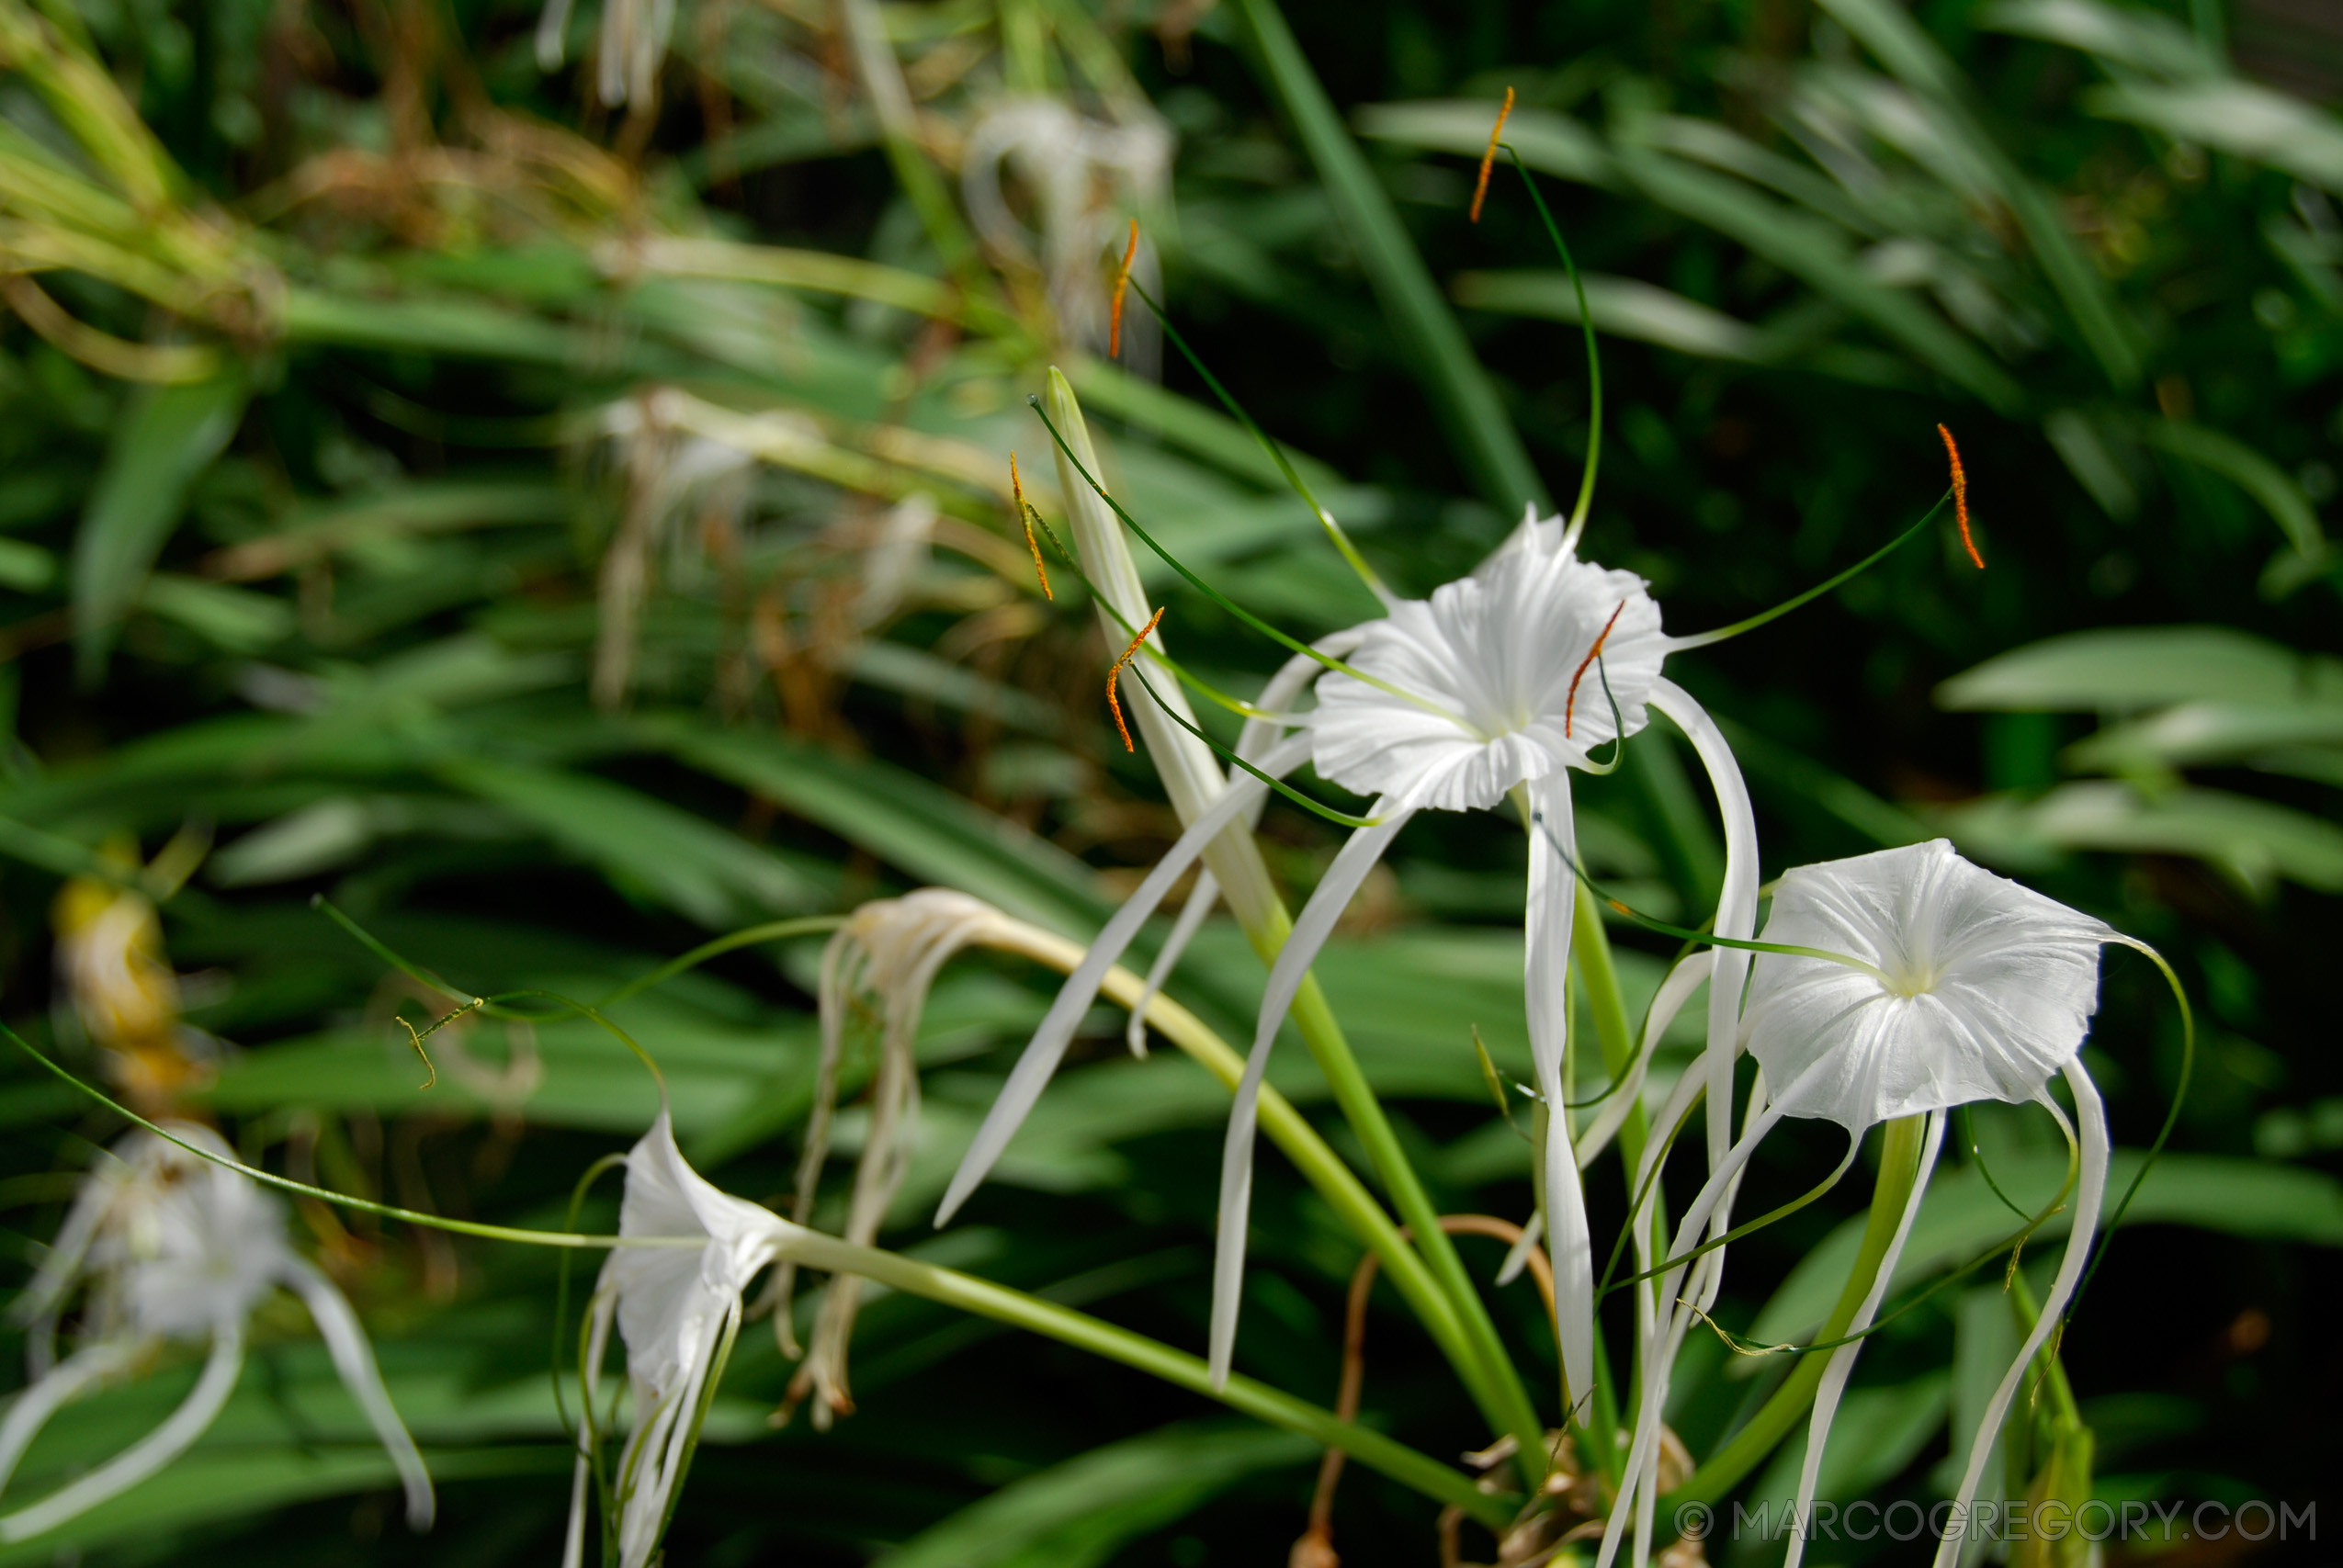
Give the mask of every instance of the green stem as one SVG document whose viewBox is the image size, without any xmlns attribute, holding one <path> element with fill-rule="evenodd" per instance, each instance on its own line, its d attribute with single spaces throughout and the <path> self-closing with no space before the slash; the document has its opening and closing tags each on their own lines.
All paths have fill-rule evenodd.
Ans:
<svg viewBox="0 0 2343 1568">
<path fill-rule="evenodd" d="M 858 1247 L 820 1233 L 803 1232 L 790 1239 L 787 1254 L 801 1266 L 860 1277 L 971 1314 L 1037 1333 L 1140 1371 L 1342 1451 L 1364 1464 L 1500 1530 L 1511 1519 L 1519 1500 L 1480 1493 L 1471 1478 L 1396 1441 L 1243 1376 L 1232 1376 L 1224 1389 L 1215 1392 L 1205 1360 L 1076 1311 L 964 1274 L 874 1248 Z"/>
<path fill-rule="evenodd" d="M 1262 1088 L 1259 1118 L 1263 1131 L 1375 1255 L 1434 1341 L 1477 1393 L 1476 1360 L 1454 1306 L 1426 1264 L 1375 1198 L 1293 1104 L 1274 1089 Z M 1191 1010 L 1159 992 L 1148 1001 L 1147 1023 L 1233 1092 L 1243 1076 L 1244 1059 Z M 1084 951 L 1077 944 L 1037 931 L 1028 931 L 1017 950 L 1066 973 L 1078 965 Z M 1138 976 L 1118 964 L 1102 981 L 1102 994 L 1126 1007 L 1135 1006 L 1146 987 Z"/>
<path fill-rule="evenodd" d="M 1583 983 L 1608 1077 L 1615 1081 L 1628 1068 L 1636 1046 L 1635 1029 L 1629 1018 L 1601 908 L 1591 886 L 1583 877 L 1577 882 L 1573 954 Z M 1615 1138 L 1630 1177 L 1639 1166 L 1648 1135 L 1648 1115 L 1639 1100 L 1623 1121 Z"/>
<path fill-rule="evenodd" d="M 1916 1182 L 1925 1117 L 1911 1116 L 1886 1122 L 1874 1195 L 1860 1248 L 1846 1282 L 1817 1340 L 1828 1341 L 1843 1338 L 1883 1264 Z M 1659 1517 L 1670 1517 L 1675 1508 L 1692 1502 L 1716 1503 L 1765 1458 L 1807 1410 L 1828 1363 L 1828 1356 L 1803 1356 L 1788 1378 L 1755 1416 L 1681 1486 L 1658 1501 Z"/>
</svg>

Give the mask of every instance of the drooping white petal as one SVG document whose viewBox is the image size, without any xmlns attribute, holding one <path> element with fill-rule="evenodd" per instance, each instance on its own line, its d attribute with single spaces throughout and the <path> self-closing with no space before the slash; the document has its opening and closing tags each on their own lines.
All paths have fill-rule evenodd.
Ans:
<svg viewBox="0 0 2343 1568">
<path fill-rule="evenodd" d="M 0 1424 L 0 1488 L 4 1490 L 27 1450 L 57 1410 L 86 1389 L 130 1365 L 137 1348 L 125 1340 L 97 1342 L 78 1351 L 40 1376 L 16 1397 Z"/>
<path fill-rule="evenodd" d="M 1715 950 L 1704 949 L 1681 959 L 1670 971 L 1653 998 L 1636 1047 L 1636 1055 L 1617 1088 L 1613 1089 L 1593 1123 L 1577 1140 L 1577 1158 L 1581 1172 L 1589 1168 L 1642 1102 L 1642 1092 L 1657 1046 L 1691 995 L 1711 977 Z"/>
<path fill-rule="evenodd" d="M 1413 813 L 1387 800 L 1378 800 L 1372 813 L 1377 825 L 1356 829 L 1339 852 L 1295 922 L 1272 967 L 1258 1020 L 1256 1035 L 1235 1097 L 1225 1141 L 1218 1213 L 1208 1359 L 1214 1388 L 1224 1388 L 1230 1371 L 1247 1244 L 1253 1151 L 1261 1090 L 1275 1037 L 1313 963 L 1356 890 Z"/>
<path fill-rule="evenodd" d="M 89 1511 L 155 1474 L 190 1447 L 215 1420 L 234 1388 L 243 1365 L 243 1324 L 240 1318 L 218 1325 L 204 1369 L 187 1397 L 159 1427 L 116 1458 L 38 1503 L 0 1517 L 0 1542 L 11 1543 L 30 1539 Z"/>
<path fill-rule="evenodd" d="M 1208 869 L 1201 870 L 1172 929 L 1146 976 L 1140 995 L 1129 1011 L 1126 1033 L 1126 1045 L 1135 1057 L 1144 1059 L 1148 1054 L 1145 1016 L 1155 997 L 1160 994 L 1196 932 L 1200 930 L 1218 897 L 1217 882 Z"/>
<path fill-rule="evenodd" d="M 1945 1112 L 1929 1112 L 1916 1175 L 1896 1227 L 1881 1259 L 1873 1280 L 1844 1332 L 1851 1341 L 1831 1350 L 1815 1397 L 1793 1515 L 1798 1520 L 1811 1519 L 1819 1474 L 1829 1434 L 1845 1386 L 1863 1344 L 1860 1338 L 1870 1327 L 1892 1281 L 1912 1226 L 1923 1201 L 1943 1139 Z M 1792 1529 L 1783 1568 L 1799 1568 L 1805 1542 L 1804 1529 Z"/>
<path fill-rule="evenodd" d="M 1512 787 L 1584 761 L 1615 736 L 1612 698 L 1626 735 L 1639 730 L 1665 649 L 1658 611 L 1640 578 L 1580 561 L 1569 553 L 1523 547 L 1499 553 L 1477 575 L 1443 585 L 1427 601 L 1402 602 L 1367 628 L 1351 665 L 1421 700 L 1415 703 L 1351 675 L 1332 673 L 1319 681 L 1319 706 L 1310 717 L 1318 772 L 1355 793 L 1409 798 L 1430 809 L 1461 810 L 1493 807 Z M 1599 638 L 1603 640 L 1601 667 L 1584 667 Z"/>
<path fill-rule="evenodd" d="M 1063 986 L 975 1136 L 941 1203 L 936 1224 L 947 1223 L 995 1164 L 1061 1061 L 1106 972 L 1115 965 L 1174 884 L 1208 842 L 1253 802 L 1265 786 L 1249 775 L 1233 783 L 1201 814 L 1112 919 Z M 1274 749 L 1262 762 L 1262 771 L 1274 778 L 1290 772 L 1308 754 L 1308 737 L 1296 737 Z"/>
<path fill-rule="evenodd" d="M 1721 731 L 1703 708 L 1672 682 L 1659 680 L 1654 683 L 1651 705 L 1676 724 L 1692 743 L 1716 793 L 1726 848 L 1726 868 L 1713 930 L 1718 936 L 1746 942 L 1754 932 L 1760 873 L 1754 816 L 1744 780 Z M 1740 1034 L 1740 1004 L 1750 955 L 1745 949 L 1715 949 L 1709 1002 L 1709 1054 L 1708 1145 L 1712 1168 L 1721 1158 L 1729 1141 L 1734 1064 Z M 1773 1082 L 1790 1081 L 1777 1073 Z"/>
<path fill-rule="evenodd" d="M 345 1296 L 320 1270 L 304 1260 L 292 1258 L 286 1263 L 283 1281 L 301 1296 L 327 1346 L 338 1376 L 360 1406 L 399 1472 L 405 1494 L 407 1523 L 417 1532 L 431 1528 L 436 1513 L 434 1490 L 422 1457 L 391 1403 L 363 1328 Z"/>
<path fill-rule="evenodd" d="M 1767 953 L 1756 966 L 1748 1005 L 1748 1045 L 1776 1082 L 1804 1084 L 1789 1113 L 1832 1120 L 1851 1128 L 1980 1100 L 2026 1102 L 2079 1048 L 2096 1004 L 2100 944 L 2114 934 L 2105 924 L 1963 860 L 1941 840 L 1793 871 L 1781 881 L 1765 939 L 1850 955 L 1881 971 L 1877 976 L 1822 959 Z"/>
<path fill-rule="evenodd" d="M 1577 1424 L 1594 1388 L 1593 1342 L 1594 1287 L 1590 1231 L 1571 1132 L 1565 1064 L 1570 1023 L 1569 956 L 1577 900 L 1576 842 L 1568 772 L 1556 772 L 1529 785 L 1533 814 L 1525 920 L 1525 993 L 1534 1071 L 1546 1108 L 1542 1199 L 1552 1265 L 1557 1332 L 1564 1376 L 1572 1408 L 1565 1413 L 1566 1424 Z"/>
<path fill-rule="evenodd" d="M 2078 1059 L 2068 1058 L 2062 1068 L 2076 1103 L 2080 1145 L 2080 1166 L 2071 1230 L 2061 1263 L 2036 1322 L 1984 1411 L 1954 1503 L 1953 1518 L 1965 1517 L 2012 1401 L 2044 1344 L 2062 1323 L 2098 1232 L 2112 1147 L 2102 1100 Z M 1952 1568 L 1962 1547 L 1963 1532 L 1947 1531 L 1935 1558 L 1935 1568 Z"/>
</svg>

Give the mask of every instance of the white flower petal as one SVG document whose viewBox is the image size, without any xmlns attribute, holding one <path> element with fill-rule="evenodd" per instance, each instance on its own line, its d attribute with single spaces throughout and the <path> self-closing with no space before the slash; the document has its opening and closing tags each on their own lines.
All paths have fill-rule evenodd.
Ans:
<svg viewBox="0 0 2343 1568">
<path fill-rule="evenodd" d="M 1056 1070 L 1108 971 L 1117 962 L 1182 874 L 1203 852 L 1205 845 L 1250 807 L 1265 786 L 1248 774 L 1237 780 L 1198 817 L 1110 921 L 1063 986 L 978 1131 L 940 1205 L 936 1224 L 945 1224 L 993 1167 Z M 1262 762 L 1262 773 L 1281 778 L 1308 754 L 1307 737 L 1296 737 L 1277 747 Z"/>
<path fill-rule="evenodd" d="M 1571 1424 L 1581 1418 L 1581 1403 L 1594 1392 L 1594 1284 L 1590 1231 L 1567 1105 L 1570 1087 L 1562 1076 L 1569 1029 L 1569 955 L 1577 901 L 1577 874 L 1563 857 L 1578 858 L 1568 773 L 1556 772 L 1530 786 L 1534 817 L 1525 917 L 1525 995 L 1534 1071 L 1547 1111 L 1541 1189 L 1553 1272 L 1557 1333 L 1565 1382 L 1574 1409 L 1565 1414 Z"/>
<path fill-rule="evenodd" d="M 392 1404 L 362 1326 L 343 1293 L 318 1269 L 303 1260 L 289 1258 L 283 1279 L 303 1299 L 327 1347 L 340 1379 L 360 1405 L 400 1474 L 405 1494 L 407 1525 L 419 1532 L 430 1529 L 436 1511 L 433 1487 L 421 1455 Z"/>
<path fill-rule="evenodd" d="M 1350 664 L 1443 710 L 1437 713 L 1347 674 L 1330 673 L 1319 682 L 1319 708 L 1309 718 L 1317 771 L 1345 788 L 1446 810 L 1487 808 L 1516 784 L 1578 764 L 1614 737 L 1612 697 L 1628 735 L 1644 726 L 1646 702 L 1666 650 L 1658 611 L 1641 579 L 1534 545 L 1500 551 L 1474 576 L 1443 585 L 1429 600 L 1398 603 L 1385 620 L 1370 624 Z M 1604 639 L 1601 669 L 1580 669 L 1600 637 Z"/>
<path fill-rule="evenodd" d="M 130 1365 L 139 1348 L 133 1341 L 115 1340 L 94 1344 L 67 1358 L 22 1391 L 9 1405 L 5 1420 L 0 1420 L 0 1488 L 4 1490 L 27 1450 L 57 1410 L 91 1386 Z"/>
<path fill-rule="evenodd" d="M 1793 1517 L 1801 1520 L 1811 1517 L 1820 1467 L 1843 1391 L 1864 1342 L 1857 1337 L 1868 1330 L 1890 1285 L 1923 1199 L 1942 1143 L 1945 1112 L 1930 1112 L 1916 1175 L 1896 1230 L 1879 1263 L 1874 1277 L 1844 1334 L 1851 1340 L 1831 1351 L 1815 1397 Z M 1805 1542 L 1804 1531 L 1793 1529 L 1783 1568 L 1799 1568 Z"/>
<path fill-rule="evenodd" d="M 1987 1099 L 2022 1104 L 2078 1051 L 2096 1005 L 2100 944 L 2114 933 L 2103 923 L 1963 860 L 1941 840 L 1790 872 L 1777 891 L 1765 941 L 1848 954 L 1883 972 L 1886 980 L 1824 959 L 1763 953 L 1755 965 L 1743 1027 L 1789 1114 L 1833 1120 L 1855 1131 L 1889 1119 Z"/>
<path fill-rule="evenodd" d="M 2077 1060 L 2068 1059 L 2062 1066 L 2077 1105 L 2080 1149 L 2080 1167 L 2071 1229 L 2061 1263 L 2032 1328 L 1984 1412 L 1954 1503 L 1954 1517 L 1964 1517 L 1975 1495 L 2012 1400 L 2047 1338 L 2060 1327 L 2098 1231 L 2111 1150 L 2104 1106 L 2091 1080 Z M 1934 1568 L 1953 1568 L 1963 1543 L 1962 1531 L 1949 1531 L 1937 1552 Z"/>
<path fill-rule="evenodd" d="M 196 1442 L 215 1420 L 235 1386 L 243 1362 L 243 1325 L 239 1320 L 218 1325 L 204 1371 L 185 1401 L 159 1427 L 121 1454 L 39 1503 L 0 1518 L 0 1542 L 17 1542 L 35 1537 L 85 1513 L 154 1475 Z"/>
<path fill-rule="evenodd" d="M 1374 814 L 1383 820 L 1353 831 L 1306 904 L 1273 964 L 1257 1022 L 1257 1032 L 1236 1093 L 1225 1140 L 1217 1238 L 1208 1358 L 1213 1387 L 1223 1388 L 1230 1372 L 1247 1244 L 1253 1153 L 1261 1089 L 1274 1040 L 1312 964 L 1361 884 L 1412 813 L 1378 800 Z"/>
</svg>

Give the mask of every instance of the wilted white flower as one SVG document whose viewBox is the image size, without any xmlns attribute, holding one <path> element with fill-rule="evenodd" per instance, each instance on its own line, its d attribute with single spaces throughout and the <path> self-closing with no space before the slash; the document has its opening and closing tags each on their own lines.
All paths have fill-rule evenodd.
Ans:
<svg viewBox="0 0 2343 1568">
<path fill-rule="evenodd" d="M 859 907 L 825 947 L 818 988 L 821 1040 L 813 1105 L 798 1171 L 793 1219 L 801 1225 L 809 1222 L 829 1142 L 845 1052 L 848 1015 L 865 995 L 877 998 L 881 1029 L 866 1132 L 843 1237 L 856 1246 L 872 1245 L 909 1168 L 917 1143 L 919 1081 L 915 1048 L 918 1027 L 930 989 L 944 963 L 970 944 L 1024 949 L 1028 929 L 983 901 L 950 889 L 932 887 Z M 827 1429 L 834 1415 L 853 1409 L 847 1382 L 847 1352 L 860 1301 L 860 1281 L 834 1275 L 822 1300 L 803 1368 L 788 1390 L 793 1401 L 813 1392 L 815 1427 Z M 772 1310 L 775 1333 L 785 1351 L 794 1354 L 789 1305 L 795 1267 L 784 1259 L 760 1308 Z"/>
<path fill-rule="evenodd" d="M 1068 339 L 1102 353 L 1108 347 L 1110 303 L 1102 261 L 1108 250 L 1123 251 L 1128 220 L 1165 203 L 1174 142 L 1169 128 L 1144 105 L 1132 105 L 1123 124 L 1091 119 L 1056 97 L 1009 97 L 988 106 L 971 127 L 961 157 L 961 186 L 974 227 L 999 256 L 1039 269 L 1061 331 Z M 1135 311 L 1124 321 L 1124 361 L 1145 375 L 1153 373 L 1156 338 L 1152 318 Z M 1013 175 L 1027 193 L 1036 225 L 1030 229 L 1013 209 L 1003 189 L 1003 175 Z M 1143 234 L 1133 262 L 1133 273 L 1144 286 L 1158 282 L 1154 248 Z"/>
<path fill-rule="evenodd" d="M 199 1438 L 224 1406 L 241 1371 L 247 1318 L 280 1284 L 302 1296 L 338 1370 L 402 1477 L 411 1528 L 428 1529 L 435 1512 L 432 1485 L 419 1454 L 390 1403 L 365 1335 L 345 1298 L 320 1270 L 292 1252 L 280 1203 L 248 1178 L 216 1162 L 234 1160 L 233 1153 L 210 1129 L 171 1122 L 166 1131 L 210 1159 L 146 1131 L 131 1134 L 86 1178 L 51 1249 L 13 1314 L 28 1327 L 29 1385 L 0 1420 L 0 1487 L 54 1412 L 75 1395 L 140 1362 L 164 1342 L 209 1341 L 209 1357 L 193 1392 L 161 1427 L 116 1458 L 40 1502 L 0 1517 L 0 1541 L 25 1540 L 84 1514 L 159 1472 Z M 54 1360 L 58 1324 L 74 1295 L 84 1292 L 83 1347 L 61 1362 Z"/>
<path fill-rule="evenodd" d="M 564 1557 L 565 1568 L 579 1568 L 583 1561 L 585 1502 L 594 1454 L 594 1387 L 614 1323 L 626 1348 L 633 1424 L 609 1483 L 620 1568 L 643 1568 L 653 1561 L 668 1515 L 742 1316 L 742 1293 L 759 1271 L 775 1260 L 797 1227 L 756 1204 L 725 1194 L 688 1167 L 675 1143 L 664 1106 L 653 1126 L 625 1157 L 626 1174 L 619 1233 L 638 1245 L 613 1248 L 600 1273 L 590 1310 L 584 1397 L 590 1416 L 582 1433 Z"/>
<path fill-rule="evenodd" d="M 675 0 L 604 0 L 596 48 L 598 97 L 606 107 L 616 107 L 630 104 L 647 110 L 654 102 L 658 73 L 664 60 L 675 9 Z M 539 69 L 549 72 L 560 68 L 565 51 L 565 36 L 574 0 L 548 0 L 539 18 L 535 42 Z"/>
</svg>

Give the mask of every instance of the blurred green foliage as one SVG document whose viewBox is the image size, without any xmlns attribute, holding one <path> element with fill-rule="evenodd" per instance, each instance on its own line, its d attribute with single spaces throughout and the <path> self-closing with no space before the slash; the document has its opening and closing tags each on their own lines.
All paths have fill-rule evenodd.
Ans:
<svg viewBox="0 0 2343 1568">
<path fill-rule="evenodd" d="M 505 0 L 0 6 L 0 961 L 10 1022 L 98 1071 L 106 1055 L 55 983 L 51 905 L 127 834 L 142 860 L 192 824 L 214 847 L 160 908 L 187 1022 L 216 1056 L 188 1102 L 231 1125 L 249 1157 L 411 1207 L 552 1224 L 576 1172 L 637 1134 L 655 1104 L 650 1081 L 606 1035 L 463 1021 L 436 1038 L 436 1089 L 390 1019 L 437 1015 L 307 906 L 323 890 L 416 961 L 479 988 L 603 994 L 710 934 L 927 882 L 1086 937 L 1176 823 L 1097 700 L 1110 653 L 1063 582 L 1042 602 L 1008 507 L 1008 452 L 1054 518 L 1025 394 L 1062 363 L 1113 442 L 1121 493 L 1225 592 L 1300 636 L 1374 611 L 1251 442 L 1142 322 L 1121 369 L 1100 355 L 1110 251 L 1137 216 L 1181 327 L 1285 441 L 1379 570 L 1420 592 L 1468 568 L 1535 493 L 1568 491 L 1588 434 L 1574 304 L 1501 170 L 1477 228 L 1464 219 L 1476 159 L 1506 85 L 1522 95 L 1511 138 L 1549 185 L 1605 335 L 1611 434 L 1588 553 L 1648 575 L 1679 630 L 1739 619 L 1871 549 L 1927 506 L 1961 440 L 1986 571 L 1930 537 L 1679 677 L 1728 716 L 1757 795 L 1768 870 L 1936 833 L 2159 944 L 2208 1004 L 2213 1028 L 2179 1146 L 2144 1193 L 2066 1345 L 2108 1497 L 2319 1495 L 2340 1283 L 2333 1012 L 2321 978 L 2343 926 L 2337 592 L 2322 513 L 2343 463 L 2343 121 L 2228 61 L 2221 6 L 1737 0 L 1735 4 L 1091 6 L 1081 0 L 696 0 L 663 50 L 605 35 L 591 0 L 541 70 L 533 7 Z M 771 1430 L 790 1367 L 747 1335 L 710 1424 L 670 1549 L 677 1562 L 1254 1562 L 1300 1532 L 1311 1450 L 1195 1402 L 919 1302 L 879 1298 L 864 1313 L 853 1375 L 861 1409 L 832 1431 Z M 389 1471 L 295 1313 L 200 1450 L 130 1500 L 0 1560 L 539 1561 L 557 1549 L 568 1453 L 544 1369 L 552 1265 L 303 1208 L 309 1239 L 355 1297 L 444 1489 L 436 1537 L 416 1540 L 392 1517 Z M 1180 1060 L 1118 1056 L 1119 1019 L 1046 1099 L 966 1224 L 927 1235 L 923 1219 L 1012 1054 L 1044 1006 L 1047 978 L 977 959 L 956 964 L 928 1013 L 925 1139 L 890 1239 L 920 1254 L 1199 1344 L 1222 1090 Z M 1524 852 L 1501 822 L 1425 821 L 1403 841 L 1320 968 L 1443 1207 L 1519 1215 L 1527 1149 L 1491 1122 L 1466 1025 L 1525 1061 L 1513 911 Z M 665 1068 L 685 1149 L 735 1192 L 785 1187 L 811 1090 L 813 945 L 743 953 L 628 1002 L 618 1015 Z M 1926 1496 L 2014 1341 L 1982 1280 L 1903 1320 L 1869 1354 L 1827 1458 L 1828 1494 Z M 1266 1161 L 1241 1366 L 1330 1399 L 1352 1244 L 1277 1162 Z M 1698 908 L 1721 855 L 1682 760 L 1658 734 L 1587 794 L 1581 832 L 1598 874 L 1661 915 Z M 111 1125 L 19 1063 L 0 1066 L 9 1236 L 28 1260 Z M 1719 1318 L 1765 1339 L 1808 1330 L 1861 1225 L 1826 1204 L 1737 1250 Z M 2153 976 L 2118 960 L 2092 1070 L 2110 1089 L 2119 1143 L 2152 1135 L 2178 1068 Z M 1428 1453 L 1488 1438 L 1397 1314 L 1377 1314 L 1366 1408 Z M 28 1497 L 146 1427 L 194 1375 L 191 1362 L 70 1412 L 14 1484 Z M 1354 1563 L 1435 1557 L 1428 1506 L 1369 1476 L 1345 1481 L 1336 1541 Z M 1907 1261 L 1916 1279 L 1999 1235 L 1998 1203 L 1966 1173 L 1939 1184 Z M 1275 653 L 1161 574 L 1186 660 L 1248 690 Z M 1697 1454 L 1773 1374 L 1704 1345 L 1672 1419 Z M 1249 1017 L 1259 969 L 1232 930 L 1208 927 L 1181 994 L 1224 1027 Z M 2052 1152 L 1981 1108 L 1972 1129 L 2012 1193 L 2054 1189 Z M 1322 824 L 1272 810 L 1273 867 L 1305 886 L 1332 852 Z M 1521 1288 L 1491 1293 L 1527 1360 L 1551 1354 L 1541 1314 Z M 650 47 L 657 93 L 609 104 L 600 66 Z M 1658 982 L 1660 950 L 1623 928 L 1632 1006 Z M 1760 1172 L 1786 1194 L 1828 1168 L 1818 1144 Z M 1297 1052 L 1272 1074 L 1307 1109 L 1324 1087 Z M 1796 1444 L 1751 1484 L 1787 1497 Z"/>
</svg>

